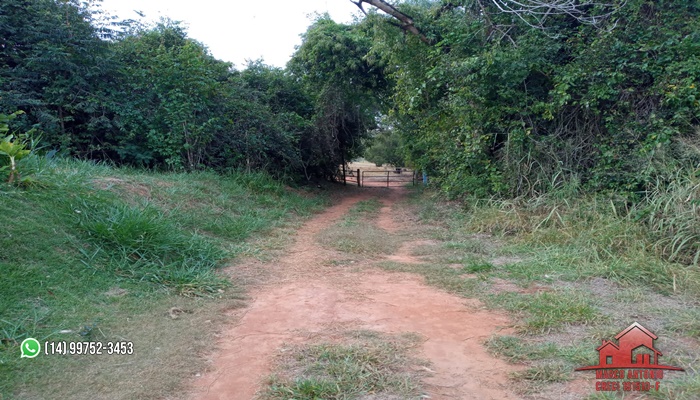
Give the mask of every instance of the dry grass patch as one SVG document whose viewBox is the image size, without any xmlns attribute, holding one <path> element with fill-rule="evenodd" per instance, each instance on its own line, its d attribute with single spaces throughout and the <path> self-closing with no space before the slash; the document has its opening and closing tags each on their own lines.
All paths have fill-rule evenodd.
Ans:
<svg viewBox="0 0 700 400">
<path fill-rule="evenodd" d="M 370 256 L 373 255 L 392 254 L 399 245 L 393 237 L 377 227 L 370 225 L 361 226 L 357 225 L 349 226 L 343 226 L 337 224 L 324 230 L 317 235 L 317 240 L 325 247 L 352 254 L 366 255 Z"/>
<path fill-rule="evenodd" d="M 320 339 L 312 343 L 284 348 L 278 357 L 278 366 L 274 374 L 270 377 L 267 388 L 259 397 L 260 400 L 315 399 L 422 399 L 424 394 L 419 383 L 428 370 L 427 364 L 412 355 L 412 350 L 422 342 L 420 336 L 410 333 L 398 335 L 389 335 L 371 331 L 364 330 L 344 332 L 338 336 Z"/>
<path fill-rule="evenodd" d="M 383 204 L 376 198 L 359 202 L 349 210 L 348 214 L 339 222 L 321 231 L 316 237 L 317 241 L 325 247 L 347 253 L 359 255 L 386 255 L 394 253 L 401 243 L 397 240 L 396 236 L 388 233 L 384 230 L 377 227 L 373 222 Z"/>
</svg>

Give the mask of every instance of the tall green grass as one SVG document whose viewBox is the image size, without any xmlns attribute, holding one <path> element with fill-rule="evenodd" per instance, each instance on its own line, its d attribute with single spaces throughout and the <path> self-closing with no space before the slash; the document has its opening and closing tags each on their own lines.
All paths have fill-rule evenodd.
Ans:
<svg viewBox="0 0 700 400">
<path fill-rule="evenodd" d="M 97 208 L 84 204 L 80 214 L 79 229 L 93 246 L 90 250 L 80 250 L 86 259 L 81 260 L 88 268 L 105 268 L 122 277 L 159 284 L 165 287 L 175 288 L 180 294 L 191 295 L 202 295 L 213 294 L 228 286 L 228 281 L 216 275 L 214 271 L 226 255 L 214 242 L 200 235 L 184 232 L 163 213 L 149 205 L 139 208 L 121 204 L 104 208 Z"/>
<path fill-rule="evenodd" d="M 625 285 L 635 284 L 651 286 L 664 293 L 683 291 L 695 295 L 700 295 L 700 272 L 694 267 L 686 267 L 696 255 L 698 242 L 693 239 L 700 220 L 692 215 L 698 209 L 688 202 L 684 212 L 669 211 L 665 213 L 653 210 L 664 209 L 658 205 L 669 203 L 660 199 L 637 206 L 646 211 L 646 221 L 650 221 L 654 213 L 656 223 L 644 223 L 637 208 L 625 208 L 611 198 L 584 196 L 573 199 L 562 198 L 554 193 L 533 198 L 504 200 L 492 199 L 470 199 L 459 212 L 442 210 L 435 204 L 424 204 L 423 219 L 444 219 L 451 231 L 467 235 L 479 232 L 512 239 L 510 243 L 517 247 L 512 250 L 529 255 L 527 262 L 506 267 L 517 276 L 530 280 L 544 280 L 548 276 L 569 280 L 603 277 Z M 658 252 L 659 247 L 672 246 L 675 242 L 674 252 Z M 674 198 L 680 199 L 679 191 L 674 191 Z"/>
<path fill-rule="evenodd" d="M 653 246 L 655 250 L 670 260 L 697 266 L 700 261 L 700 169 L 695 174 L 687 175 L 676 175 L 669 184 L 658 183 L 648 195 L 646 202 L 639 207 L 636 218 L 645 222 L 650 229 L 654 242 Z"/>
</svg>

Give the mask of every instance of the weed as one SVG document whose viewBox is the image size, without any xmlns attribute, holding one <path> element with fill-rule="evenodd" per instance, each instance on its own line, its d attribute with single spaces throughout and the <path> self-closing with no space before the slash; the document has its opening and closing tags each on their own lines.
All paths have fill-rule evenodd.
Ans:
<svg viewBox="0 0 700 400">
<path fill-rule="evenodd" d="M 547 363 L 529 368 L 524 371 L 513 373 L 513 378 L 522 381 L 530 381 L 537 382 L 537 384 L 547 383 L 562 382 L 571 380 L 571 367 L 567 365 L 559 363 Z"/>
<path fill-rule="evenodd" d="M 652 398 L 656 399 L 671 400 L 695 400 L 700 398 L 700 374 L 695 373 L 691 375 L 689 374 L 681 377 L 666 381 L 666 380 L 661 384 L 658 392 L 654 391 L 650 392 Z"/>
<path fill-rule="evenodd" d="M 368 222 L 371 218 L 375 218 L 383 204 L 378 199 L 374 198 L 373 199 L 363 200 L 358 202 L 354 205 L 350 209 L 340 222 L 339 225 L 344 228 L 355 227 L 359 225 L 365 226 L 364 222 Z"/>
<path fill-rule="evenodd" d="M 496 336 L 489 339 L 485 344 L 488 349 L 493 353 L 501 356 L 513 362 L 519 362 L 529 360 L 538 360 L 549 356 L 556 351 L 556 346 L 552 343 L 537 347 L 527 344 L 522 338 L 511 336 Z"/>
<path fill-rule="evenodd" d="M 383 205 L 378 199 L 374 198 L 373 199 L 363 200 L 358 202 L 350 209 L 349 214 L 351 216 L 356 215 L 369 216 L 373 216 L 377 214 Z"/>
<path fill-rule="evenodd" d="M 593 365 L 596 360 L 590 357 L 592 353 L 589 347 L 580 344 L 568 346 L 560 346 L 552 342 L 538 343 L 531 343 L 521 337 L 511 336 L 496 336 L 489 339 L 485 344 L 488 350 L 494 354 L 501 356 L 512 362 L 520 362 L 544 360 L 559 359 L 565 360 L 573 365 Z"/>
<path fill-rule="evenodd" d="M 591 305 L 589 297 L 585 293 L 569 290 L 556 292 L 544 292 L 531 295 L 507 292 L 498 294 L 489 298 L 492 305 L 500 306 L 510 311 L 524 313 L 524 321 L 521 330 L 527 333 L 546 333 L 561 329 L 569 324 L 587 324 L 602 318 L 595 307 Z"/>
<path fill-rule="evenodd" d="M 48 312 L 47 310 L 41 310 L 33 309 L 30 315 L 25 315 L 15 320 L 9 321 L 4 319 L 0 319 L 0 345 L 11 347 L 18 344 L 27 337 L 36 337 L 42 321 L 46 319 Z"/>
<path fill-rule="evenodd" d="M 425 280 L 440 287 L 449 287 L 465 280 L 477 290 L 451 290 L 462 295 L 482 298 L 489 306 L 510 310 L 518 321 L 519 335 L 492 338 L 486 343 L 490 351 L 512 361 L 530 363 L 530 369 L 518 375 L 518 379 L 528 382 L 528 391 L 546 393 L 546 383 L 567 380 L 574 367 L 597 363 L 595 348 L 602 339 L 609 340 L 634 319 L 654 320 L 656 333 L 669 337 L 680 350 L 667 356 L 667 362 L 683 366 L 692 365 L 697 356 L 697 348 L 681 345 L 680 337 L 698 338 L 700 317 L 694 307 L 700 294 L 700 269 L 679 263 L 691 263 L 695 253 L 689 251 L 698 240 L 688 241 L 698 219 L 691 216 L 697 192 L 697 177 L 692 181 L 682 181 L 666 195 L 665 203 L 647 204 L 648 213 L 640 216 L 638 209 L 629 209 L 614 200 L 591 197 L 572 198 L 553 194 L 528 199 L 484 200 L 467 199 L 465 204 L 451 204 L 431 198 L 429 194 L 414 193 L 407 203 L 415 208 L 423 223 L 422 230 L 443 243 L 419 248 L 421 260 L 427 260 L 434 265 L 380 263 L 383 268 L 442 277 Z M 698 373 L 686 367 L 690 374 L 684 379 L 667 380 L 667 388 L 655 395 L 659 398 L 700 399 L 697 387 Z M 487 289 L 491 277 L 512 282 L 513 287 L 528 288 L 535 282 L 547 283 L 546 291 L 534 294 L 503 292 L 495 294 Z M 442 270 L 435 265 L 445 262 L 461 263 L 464 267 L 451 272 Z M 497 262 L 498 258 L 516 255 L 520 262 Z M 478 273 L 477 279 L 464 279 L 459 275 L 465 272 Z M 663 237 L 659 236 L 659 226 L 667 228 Z M 480 242 L 475 247 L 470 243 L 476 239 Z M 601 395 L 596 398 L 619 398 Z M 679 262 L 670 264 L 668 257 Z M 686 246 L 681 250 L 672 244 Z M 657 227 L 650 221 L 656 217 Z"/>
<path fill-rule="evenodd" d="M 4 136 L 9 131 L 8 122 L 15 118 L 19 115 L 25 113 L 22 111 L 17 111 L 9 115 L 0 113 L 0 144 L 0 172 L 8 171 L 8 175 L 7 184 L 22 184 L 28 182 L 22 176 L 23 169 L 18 166 L 18 162 L 32 153 L 36 146 L 36 141 L 32 136 L 36 130 L 34 129 L 22 134 L 12 134 Z"/>
<path fill-rule="evenodd" d="M 463 252 L 473 253 L 480 254 L 489 254 L 483 241 L 480 240 L 470 239 L 459 241 L 452 241 L 443 243 L 443 248 L 450 250 L 457 250 Z"/>
<path fill-rule="evenodd" d="M 363 226 L 359 225 L 343 226 L 343 222 L 325 229 L 317 235 L 318 241 L 326 247 L 351 254 L 366 255 L 370 255 L 389 254 L 393 253 L 397 246 L 396 242 L 385 231 L 373 226 Z"/>
<path fill-rule="evenodd" d="M 483 273 L 488 272 L 494 269 L 494 266 L 488 263 L 475 263 L 477 264 L 472 264 L 465 267 L 464 266 L 464 271 L 470 273 Z"/>
<path fill-rule="evenodd" d="M 377 396 L 399 396 L 406 399 L 420 398 L 420 388 L 417 373 L 411 371 L 410 365 L 419 362 L 408 355 L 409 349 L 417 344 L 414 336 L 403 336 L 393 337 L 377 333 L 369 334 L 365 332 L 361 334 L 347 332 L 343 344 L 325 342 L 297 347 L 286 357 L 278 368 L 279 372 L 272 377 L 262 398 L 267 400 L 280 399 L 339 399 L 358 398 L 370 394 Z"/>
<path fill-rule="evenodd" d="M 597 392 L 595 393 L 590 395 L 585 398 L 584 400 L 619 400 L 620 398 L 617 393 L 609 392 Z"/>
<path fill-rule="evenodd" d="M 658 252 L 672 261 L 677 260 L 684 263 L 697 265 L 700 261 L 700 223 L 697 217 L 700 212 L 700 177 L 697 173 L 686 175 L 675 175 L 669 184 L 658 182 L 655 188 L 648 193 L 647 201 L 637 208 L 635 218 L 644 221 L 651 228 L 652 236 L 655 240 L 653 246 Z"/>
<path fill-rule="evenodd" d="M 670 315 L 666 328 L 671 331 L 680 333 L 692 337 L 696 339 L 700 339 L 700 311 L 696 306 L 685 310 L 679 311 Z"/>
<path fill-rule="evenodd" d="M 411 250 L 411 254 L 417 256 L 421 256 L 422 259 L 427 262 L 442 264 L 461 264 L 466 265 L 479 264 L 483 265 L 487 264 L 485 260 L 490 252 L 485 247 L 485 245 L 478 240 L 471 240 L 467 239 L 462 241 L 452 241 L 432 243 L 419 245 Z"/>
<path fill-rule="evenodd" d="M 283 381 L 278 383 L 273 377 L 268 394 L 270 399 L 280 398 L 285 399 L 315 400 L 316 399 L 334 399 L 340 396 L 340 388 L 333 382 L 320 379 L 306 378 L 308 379 L 297 379 L 291 384 Z"/>
<path fill-rule="evenodd" d="M 352 254 L 373 255 L 393 253 L 397 246 L 392 236 L 369 222 L 383 204 L 376 199 L 370 199 L 359 202 L 353 206 L 345 217 L 339 222 L 325 229 L 317 235 L 318 241 L 325 246 L 340 251 Z"/>
</svg>

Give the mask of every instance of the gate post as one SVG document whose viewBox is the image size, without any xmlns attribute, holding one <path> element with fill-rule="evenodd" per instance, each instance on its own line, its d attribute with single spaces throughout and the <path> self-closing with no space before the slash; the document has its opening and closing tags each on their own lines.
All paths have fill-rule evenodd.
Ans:
<svg viewBox="0 0 700 400">
<path fill-rule="evenodd" d="M 361 172 L 359 168 L 357 170 L 357 181 L 358 187 L 361 187 Z"/>
<path fill-rule="evenodd" d="M 390 177 L 388 169 L 386 172 L 387 172 L 387 188 L 389 188 L 389 181 Z"/>
<path fill-rule="evenodd" d="M 346 176 L 346 167 L 344 162 L 342 166 L 343 180 L 343 184 L 345 187 L 347 183 Z"/>
</svg>

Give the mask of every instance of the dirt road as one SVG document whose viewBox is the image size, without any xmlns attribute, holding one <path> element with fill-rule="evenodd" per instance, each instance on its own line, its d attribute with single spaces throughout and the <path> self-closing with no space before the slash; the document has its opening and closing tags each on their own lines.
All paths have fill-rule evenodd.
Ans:
<svg viewBox="0 0 700 400">
<path fill-rule="evenodd" d="M 200 400 L 227 399 L 253 400 L 272 370 L 275 357 L 286 346 L 305 343 L 311 339 L 337 329 L 355 330 L 364 329 L 392 334 L 414 332 L 424 339 L 417 356 L 429 361 L 431 374 L 423 380 L 425 399 L 517 399 L 516 395 L 509 389 L 507 375 L 518 368 L 488 355 L 482 343 L 493 334 L 508 332 L 509 321 L 504 315 L 484 310 L 478 301 L 460 298 L 423 284 L 423 277 L 409 274 L 388 272 L 371 267 L 372 262 L 384 259 L 409 263 L 416 262 L 410 252 L 412 242 L 403 242 L 394 253 L 363 260 L 352 268 L 340 267 L 332 262 L 344 257 L 341 252 L 323 247 L 318 243 L 318 234 L 341 219 L 353 205 L 362 200 L 379 198 L 383 205 L 373 223 L 389 234 L 413 230 L 414 222 L 405 219 L 397 221 L 392 212 L 403 194 L 403 189 L 358 189 L 341 197 L 336 204 L 309 221 L 297 232 L 293 245 L 274 263 L 252 266 L 267 270 L 269 278 L 251 290 L 252 299 L 248 307 L 230 312 L 230 324 L 220 336 L 216 350 L 211 356 L 211 369 L 193 381 L 191 398 Z M 232 267 L 231 275 L 235 277 L 237 267 Z M 416 243 L 427 240 L 419 237 Z"/>
</svg>

